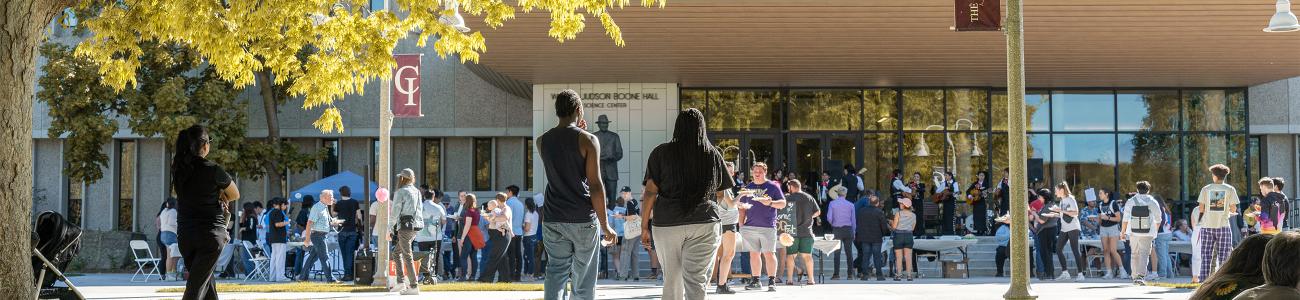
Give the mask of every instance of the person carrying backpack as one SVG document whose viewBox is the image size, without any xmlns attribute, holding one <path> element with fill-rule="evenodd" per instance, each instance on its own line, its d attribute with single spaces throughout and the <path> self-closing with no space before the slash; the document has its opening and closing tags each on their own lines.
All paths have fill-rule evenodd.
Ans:
<svg viewBox="0 0 1300 300">
<path fill-rule="evenodd" d="M 1149 270 L 1148 265 L 1152 251 L 1153 241 L 1157 234 L 1162 222 L 1162 210 L 1159 202 L 1149 195 L 1151 187 L 1150 183 L 1146 181 L 1140 181 L 1136 183 L 1138 194 L 1129 199 L 1124 207 L 1121 239 L 1129 240 L 1132 251 L 1131 261 L 1134 284 L 1139 285 L 1145 285 L 1145 277 Z"/>
</svg>

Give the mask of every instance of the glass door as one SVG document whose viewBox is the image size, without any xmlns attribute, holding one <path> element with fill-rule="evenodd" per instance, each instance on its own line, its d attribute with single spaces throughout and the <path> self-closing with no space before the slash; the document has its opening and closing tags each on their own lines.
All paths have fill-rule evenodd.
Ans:
<svg viewBox="0 0 1300 300">
<path fill-rule="evenodd" d="M 837 181 L 844 176 L 843 170 L 848 166 L 854 166 L 853 172 L 857 172 L 861 163 L 862 140 L 855 135 L 826 133 L 807 133 L 805 134 L 792 134 L 789 140 L 789 165 L 791 172 L 807 186 L 811 187 L 813 182 L 819 181 L 822 173 L 829 173 L 832 179 Z"/>
<path fill-rule="evenodd" d="M 744 182 L 749 182 L 749 169 L 756 162 L 762 162 L 768 164 L 770 173 L 780 169 L 783 164 L 783 157 L 775 154 L 782 153 L 780 145 L 776 134 L 761 134 L 739 133 L 737 134 L 714 134 L 710 135 L 712 141 L 719 149 L 725 160 L 737 165 L 737 175 Z"/>
</svg>

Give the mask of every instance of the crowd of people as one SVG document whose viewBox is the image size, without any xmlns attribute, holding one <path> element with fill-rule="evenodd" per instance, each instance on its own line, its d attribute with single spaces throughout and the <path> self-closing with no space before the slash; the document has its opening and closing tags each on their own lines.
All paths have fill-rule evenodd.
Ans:
<svg viewBox="0 0 1300 300">
<path fill-rule="evenodd" d="M 549 182 L 542 193 L 522 200 L 515 185 L 482 204 L 475 194 L 460 192 L 454 201 L 438 190 L 418 187 L 414 171 L 401 170 L 389 207 L 389 224 L 375 224 L 376 201 L 365 210 L 347 187 L 322 191 L 317 199 L 305 195 L 293 219 L 289 200 L 274 197 L 264 206 L 251 201 L 239 217 L 239 236 L 271 257 L 271 281 L 288 280 L 290 270 L 303 281 L 315 274 L 330 282 L 353 280 L 352 262 L 356 248 L 377 249 L 376 225 L 392 227 L 394 267 L 397 275 L 390 291 L 405 295 L 418 294 L 420 283 L 442 280 L 509 282 L 543 279 L 545 299 L 594 299 L 595 279 L 640 280 L 638 253 L 644 249 L 650 256 L 649 278 L 662 280 L 664 299 L 703 299 L 712 284 L 716 294 L 736 294 L 730 285 L 735 274 L 745 290 L 774 291 L 778 285 L 816 285 L 812 255 L 818 235 L 838 241 L 832 279 L 915 280 L 914 247 L 916 239 L 940 235 L 995 235 L 997 276 L 1004 276 L 1004 263 L 1010 255 L 1011 213 L 1025 213 L 1032 246 L 1031 275 L 1043 280 L 1084 280 L 1089 269 L 1102 268 L 1106 278 L 1130 278 L 1137 284 L 1173 276 L 1173 264 L 1186 260 L 1206 299 L 1299 299 L 1300 265 L 1293 255 L 1300 250 L 1300 233 L 1283 229 L 1289 208 L 1281 177 L 1258 180 L 1261 195 L 1240 212 L 1236 189 L 1225 182 L 1231 170 L 1221 164 L 1209 167 L 1213 182 L 1202 188 L 1192 214 L 1173 216 L 1169 201 L 1161 201 L 1148 181 L 1135 182 L 1135 192 L 1119 198 L 1107 190 L 1088 190 L 1085 201 L 1078 201 L 1067 182 L 1028 192 L 1027 211 L 1010 211 L 1010 183 L 1005 169 L 997 185 L 982 171 L 965 187 L 948 171 L 927 187 L 918 172 L 907 178 L 901 170 L 893 170 L 887 193 L 866 188 L 859 171 L 848 165 L 837 179 L 828 173 L 807 184 L 791 175 L 774 172 L 763 162 L 753 162 L 746 179 L 709 141 L 703 114 L 692 108 L 678 114 L 671 140 L 653 149 L 646 164 L 642 200 L 633 199 L 630 186 L 619 189 L 615 199 L 608 199 L 600 173 L 600 141 L 587 131 L 581 98 L 570 89 L 555 95 L 556 126 L 535 141 Z M 181 133 L 174 171 L 179 201 L 170 201 L 159 215 L 160 240 L 183 259 L 189 274 L 185 299 L 216 299 L 211 276 L 220 247 L 228 241 L 230 216 L 223 207 L 240 197 L 234 183 L 218 166 L 205 159 L 208 138 L 201 126 Z M 317 261 L 328 261 L 331 238 L 342 258 L 342 278 L 336 279 L 329 263 L 320 263 L 321 273 L 312 273 Z M 1170 257 L 1170 241 L 1190 241 L 1195 251 L 1188 257 Z M 1104 257 L 1099 267 L 1084 259 L 1091 250 Z M 1082 240 L 1099 239 L 1100 249 L 1081 248 Z M 302 244 L 287 260 L 289 240 Z M 926 215 L 938 216 L 939 222 L 926 222 Z M 892 269 L 884 257 L 892 249 Z M 360 241 L 367 231 L 370 243 Z M 1247 224 L 1239 233 L 1234 226 Z"/>
</svg>

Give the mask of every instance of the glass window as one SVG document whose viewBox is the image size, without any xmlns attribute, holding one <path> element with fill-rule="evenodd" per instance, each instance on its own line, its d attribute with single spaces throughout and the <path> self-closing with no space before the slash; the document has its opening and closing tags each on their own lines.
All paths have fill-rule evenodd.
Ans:
<svg viewBox="0 0 1300 300">
<path fill-rule="evenodd" d="M 1170 176 L 1170 170 L 1178 170 L 1180 166 L 1180 159 L 1178 150 L 1179 136 L 1175 134 L 1118 134 L 1119 147 L 1118 158 L 1118 166 L 1120 177 L 1118 191 L 1129 192 L 1136 190 L 1136 181 L 1149 181 L 1152 185 L 1152 194 L 1162 199 L 1183 199 L 1181 191 L 1181 182 L 1179 176 Z"/>
<path fill-rule="evenodd" d="M 326 139 L 322 141 L 323 146 L 326 150 L 326 156 L 321 163 L 321 176 L 326 177 L 333 176 L 339 172 L 339 161 L 338 157 L 339 153 L 339 141 L 336 139 Z"/>
<path fill-rule="evenodd" d="M 134 231 L 134 218 L 133 214 L 134 210 L 135 188 L 136 154 L 136 143 L 133 141 L 118 141 L 118 160 L 117 189 L 118 193 L 116 230 L 123 231 Z"/>
<path fill-rule="evenodd" d="M 493 173 L 492 169 L 493 143 L 493 139 L 489 138 L 475 138 L 473 141 L 473 155 L 474 177 L 474 190 L 479 191 L 488 191 L 492 190 L 492 177 Z"/>
<path fill-rule="evenodd" d="M 842 91 L 799 91 L 791 92 L 791 104 L 789 108 L 790 130 L 856 130 L 860 127 L 862 119 L 861 114 L 861 91 L 850 90 Z"/>
<path fill-rule="evenodd" d="M 1033 188 L 1045 187 L 1050 178 L 1047 172 L 1050 168 L 1048 161 L 1051 146 L 1049 135 L 1043 134 L 1030 134 L 1026 136 L 1028 158 L 1027 163 L 1027 175 L 1029 186 Z M 992 160 L 991 174 L 996 175 L 990 180 L 1000 180 L 1002 169 L 1009 168 L 1008 149 L 1008 136 L 1005 132 L 991 135 L 991 149 L 988 154 Z"/>
<path fill-rule="evenodd" d="M 987 129 L 988 109 L 988 91 L 981 89 L 951 89 L 946 91 L 948 118 L 947 122 L 949 130 L 973 130 L 982 131 Z"/>
<path fill-rule="evenodd" d="M 891 174 L 892 170 L 899 167 L 898 157 L 899 135 L 894 133 L 869 133 L 864 135 L 863 144 L 864 149 L 863 154 L 864 159 L 863 166 L 858 167 L 867 169 L 867 173 L 862 175 L 863 177 L 864 187 L 887 193 L 890 185 Z"/>
<path fill-rule="evenodd" d="M 1226 182 L 1239 190 L 1239 196 L 1247 196 L 1249 189 L 1246 184 L 1250 181 L 1245 165 L 1247 145 L 1245 135 L 1230 136 L 1225 134 L 1189 134 L 1184 137 L 1182 150 L 1184 155 L 1183 166 L 1184 177 L 1187 188 L 1187 199 L 1196 199 L 1202 186 L 1212 182 L 1208 167 L 1215 164 L 1225 164 L 1232 170 Z"/>
<path fill-rule="evenodd" d="M 951 133 L 948 138 L 950 149 L 949 160 L 951 165 L 956 169 L 954 174 L 961 178 L 975 178 L 976 173 L 983 171 L 989 171 L 988 147 L 989 137 L 987 133 L 958 132 L 960 133 Z M 929 178 L 928 174 L 925 178 Z"/>
<path fill-rule="evenodd" d="M 1051 98 L 1052 106 L 1052 128 L 1056 131 L 1112 131 L 1115 127 L 1114 95 L 1112 91 L 1054 91 Z"/>
<path fill-rule="evenodd" d="M 911 89 L 903 91 L 902 108 L 903 106 L 903 125 L 905 130 L 934 130 L 943 129 L 944 122 L 943 109 L 944 91 L 939 89 Z"/>
<path fill-rule="evenodd" d="M 67 185 L 68 195 L 66 201 L 66 206 L 67 210 L 65 213 L 69 222 L 75 225 L 81 226 L 82 212 L 82 205 L 84 197 L 84 191 L 85 187 L 78 177 L 68 176 Z"/>
<path fill-rule="evenodd" d="M 834 135 L 829 140 L 829 156 L 824 159 L 830 160 L 838 160 L 842 166 L 851 164 L 855 166 L 859 166 L 858 155 L 858 143 L 851 136 L 843 135 Z M 831 171 L 833 175 L 836 170 L 830 170 L 828 165 L 823 171 Z"/>
<path fill-rule="evenodd" d="M 905 174 L 910 174 L 916 172 L 923 174 L 930 174 L 936 171 L 945 171 L 949 170 L 947 163 L 950 152 L 945 140 L 943 133 L 905 133 L 903 136 L 904 166 L 903 170 Z M 929 176 L 923 176 L 923 178 L 929 178 Z"/>
<path fill-rule="evenodd" d="M 525 180 L 525 190 L 532 191 L 533 189 L 533 156 L 534 142 L 532 138 L 525 138 L 525 167 L 524 165 L 526 179 Z"/>
<path fill-rule="evenodd" d="M 1049 105 L 1050 95 L 1042 91 L 1027 91 L 1025 97 L 1027 122 L 1026 129 L 1030 131 L 1047 131 L 1049 128 Z M 992 129 L 998 131 L 1006 131 L 1008 114 L 1007 107 L 1007 95 L 1005 91 L 999 91 L 992 94 L 991 99 L 992 103 Z"/>
<path fill-rule="evenodd" d="M 728 90 L 724 91 L 709 91 L 709 107 L 726 108 L 707 111 L 706 117 L 709 130 L 756 130 L 779 129 L 781 125 L 780 118 L 780 106 L 781 92 L 761 90 L 756 91 L 738 90 Z"/>
<path fill-rule="evenodd" d="M 899 126 L 897 108 L 897 92 L 892 89 L 871 89 L 863 91 L 864 95 L 864 119 L 866 123 L 865 128 L 868 131 L 891 130 L 897 130 Z"/>
<path fill-rule="evenodd" d="M 1182 96 L 1184 109 L 1183 120 L 1187 130 L 1192 131 L 1213 131 L 1228 130 L 1228 120 L 1229 102 L 1226 92 L 1222 90 L 1184 90 Z"/>
<path fill-rule="evenodd" d="M 706 91 L 702 90 L 682 90 L 680 93 L 680 108 L 684 111 L 690 108 L 695 108 L 702 112 L 707 112 L 706 107 L 707 100 L 706 97 Z"/>
<path fill-rule="evenodd" d="M 1087 188 L 1102 188 L 1113 189 L 1115 184 L 1115 165 L 1116 159 L 1114 134 L 1055 134 L 1052 138 L 1052 165 L 1053 183 L 1065 181 L 1069 184 L 1077 199 L 1081 197 L 1081 192 Z"/>
<path fill-rule="evenodd" d="M 1259 178 L 1266 175 L 1262 173 L 1261 168 L 1260 150 L 1262 141 L 1262 136 L 1249 136 L 1249 149 L 1248 149 L 1250 157 L 1249 161 L 1250 163 L 1250 176 L 1247 178 Z M 1252 184 L 1251 194 L 1260 194 L 1257 184 Z"/>
<path fill-rule="evenodd" d="M 1238 131 L 1243 131 L 1247 130 L 1247 117 L 1246 92 L 1243 90 L 1233 90 L 1228 92 L 1227 114 L 1229 130 Z"/>
<path fill-rule="evenodd" d="M 1117 95 L 1117 120 L 1118 130 L 1123 131 L 1177 131 L 1179 119 L 1179 104 L 1178 91 L 1174 90 L 1167 91 L 1119 91 Z"/>
<path fill-rule="evenodd" d="M 379 160 L 380 148 L 380 142 L 378 138 L 372 138 L 371 149 L 372 154 L 370 164 L 371 166 L 372 178 L 380 178 L 378 164 Z"/>
<path fill-rule="evenodd" d="M 789 172 L 800 178 L 818 178 L 822 165 L 823 158 L 822 151 L 822 141 L 820 136 L 811 135 L 794 138 L 794 150 L 791 168 Z"/>
<path fill-rule="evenodd" d="M 424 181 L 423 184 L 427 185 L 431 188 L 437 189 L 441 189 L 441 164 L 442 158 L 441 153 L 441 139 L 423 139 L 423 153 L 422 157 Z M 525 159 L 531 161 L 531 154 Z M 530 151 L 532 145 L 528 145 L 530 149 L 525 151 Z M 532 173 L 528 173 L 530 177 Z"/>
</svg>

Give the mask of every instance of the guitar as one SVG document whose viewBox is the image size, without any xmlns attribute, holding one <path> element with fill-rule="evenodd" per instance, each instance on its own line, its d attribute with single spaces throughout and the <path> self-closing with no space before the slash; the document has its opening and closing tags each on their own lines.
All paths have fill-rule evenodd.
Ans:
<svg viewBox="0 0 1300 300">
<path fill-rule="evenodd" d="M 967 190 L 966 204 L 973 205 L 979 203 L 983 201 L 986 193 L 976 188 L 973 187 Z"/>
<path fill-rule="evenodd" d="M 932 195 L 931 199 L 933 203 L 939 204 L 950 197 L 954 193 L 952 193 L 951 189 L 945 189 L 944 191 L 936 194 Z"/>
</svg>

